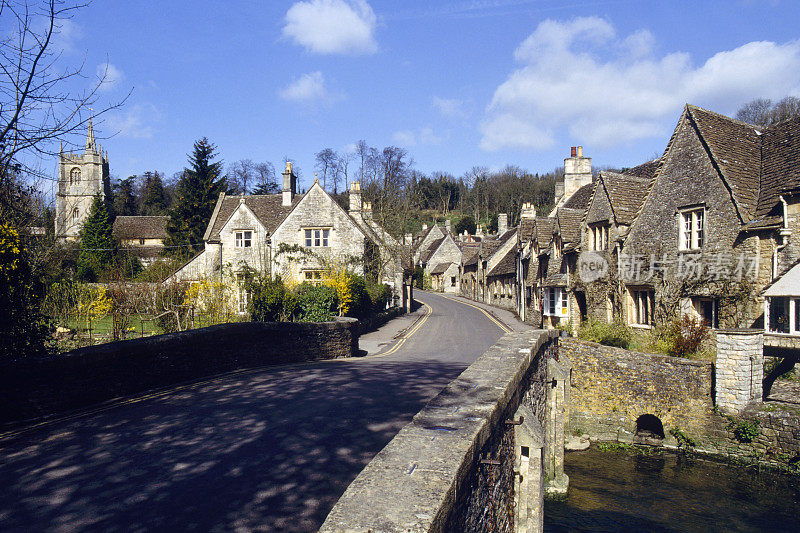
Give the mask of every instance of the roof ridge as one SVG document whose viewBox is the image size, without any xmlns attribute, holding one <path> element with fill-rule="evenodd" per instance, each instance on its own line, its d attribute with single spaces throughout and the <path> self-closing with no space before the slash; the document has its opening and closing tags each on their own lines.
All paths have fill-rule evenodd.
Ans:
<svg viewBox="0 0 800 533">
<path fill-rule="evenodd" d="M 701 111 L 733 123 L 748 127 L 754 130 L 762 132 L 770 127 L 764 127 L 752 124 L 733 118 L 727 116 L 717 112 L 710 110 L 704 108 L 696 105 L 687 103 L 686 105 L 690 112 L 693 110 Z"/>
</svg>

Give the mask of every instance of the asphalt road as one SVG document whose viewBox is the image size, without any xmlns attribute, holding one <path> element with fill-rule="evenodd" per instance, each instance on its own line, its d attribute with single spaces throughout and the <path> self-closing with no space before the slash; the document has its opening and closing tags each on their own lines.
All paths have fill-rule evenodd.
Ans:
<svg viewBox="0 0 800 533">
<path fill-rule="evenodd" d="M 416 412 L 502 335 L 502 329 L 478 309 L 432 294 L 418 294 L 420 318 L 407 336 L 388 343 L 376 356 L 268 368 L 229 374 L 130 401 L 96 412 L 56 421 L 0 441 L 0 531 L 151 531 L 155 530 L 182 531 L 315 531 L 353 478 Z"/>
</svg>

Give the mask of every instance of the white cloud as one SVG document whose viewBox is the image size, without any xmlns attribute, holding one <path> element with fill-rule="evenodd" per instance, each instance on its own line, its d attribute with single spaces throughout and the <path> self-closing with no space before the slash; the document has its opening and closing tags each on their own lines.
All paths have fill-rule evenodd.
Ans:
<svg viewBox="0 0 800 533">
<path fill-rule="evenodd" d="M 68 52 L 75 52 L 77 47 L 77 42 L 83 38 L 84 32 L 82 27 L 69 19 L 63 19 L 58 21 L 55 27 L 54 32 L 51 38 L 52 50 Z M 47 31 L 48 23 L 43 20 L 36 25 L 40 33 Z"/>
<path fill-rule="evenodd" d="M 325 82 L 323 74 L 319 71 L 315 71 L 301 76 L 279 92 L 279 96 L 284 99 L 301 103 L 313 103 L 324 102 L 331 99 L 325 86 Z"/>
<path fill-rule="evenodd" d="M 433 105 L 435 109 L 437 109 L 440 114 L 446 118 L 455 119 L 463 119 L 469 115 L 464 109 L 464 101 L 457 99 L 450 99 L 435 97 L 434 95 L 433 100 Z"/>
<path fill-rule="evenodd" d="M 123 137 L 138 139 L 149 139 L 153 137 L 154 133 L 154 123 L 161 119 L 161 114 L 155 106 L 151 104 L 138 104 L 127 108 L 123 111 L 112 112 L 106 117 L 106 128 L 111 135 L 118 134 Z"/>
<path fill-rule="evenodd" d="M 98 80 L 103 80 L 99 88 L 102 91 L 108 91 L 118 86 L 118 85 L 125 77 L 124 73 L 114 65 L 109 63 L 105 63 L 97 66 L 96 72 L 97 74 Z"/>
<path fill-rule="evenodd" d="M 407 147 L 413 147 L 419 145 L 439 145 L 447 139 L 447 135 L 443 136 L 435 134 L 432 128 L 424 127 L 417 132 L 406 130 L 398 131 L 393 134 L 393 142 L 400 146 Z"/>
<path fill-rule="evenodd" d="M 294 3 L 287 11 L 283 35 L 311 52 L 321 54 L 374 54 L 378 49 L 374 34 L 377 22 L 376 14 L 365 0 L 307 0 Z"/>
<path fill-rule="evenodd" d="M 668 133 L 684 103 L 691 102 L 725 113 L 733 113 L 738 106 L 756 97 L 777 98 L 800 91 L 800 43 L 751 42 L 732 50 L 719 52 L 697 67 L 688 53 L 676 52 L 657 58 L 654 53 L 655 39 L 647 30 L 641 30 L 622 38 L 608 21 L 595 17 L 586 17 L 564 22 L 545 20 L 513 53 L 521 65 L 496 89 L 482 125 L 481 149 L 490 150 L 509 148 L 543 150 L 551 148 L 560 134 L 567 133 L 577 142 L 599 146 L 611 146 Z"/>
</svg>

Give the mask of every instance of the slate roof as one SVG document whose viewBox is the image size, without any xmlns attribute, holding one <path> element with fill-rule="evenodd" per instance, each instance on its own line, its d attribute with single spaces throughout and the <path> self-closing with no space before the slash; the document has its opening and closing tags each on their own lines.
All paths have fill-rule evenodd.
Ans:
<svg viewBox="0 0 800 533">
<path fill-rule="evenodd" d="M 594 183 L 590 183 L 581 187 L 564 203 L 562 207 L 573 209 L 587 209 L 591 201 L 594 191 Z"/>
<path fill-rule="evenodd" d="M 533 238 L 535 232 L 536 224 L 535 218 L 522 218 L 519 225 L 518 232 L 520 242 L 527 242 Z"/>
<path fill-rule="evenodd" d="M 567 277 L 566 274 L 561 272 L 561 268 L 562 262 L 566 259 L 562 256 L 557 258 L 553 257 L 552 256 L 548 262 L 546 276 L 542 286 L 566 286 Z"/>
<path fill-rule="evenodd" d="M 663 161 L 663 158 L 659 158 L 643 163 L 635 167 L 624 170 L 621 174 L 652 180 L 655 176 Z"/>
<path fill-rule="evenodd" d="M 766 216 L 779 201 L 778 197 L 783 191 L 800 188 L 800 116 L 798 116 L 773 126 L 765 131 L 763 135 L 763 148 L 764 160 L 762 166 L 761 193 L 756 214 L 757 217 Z"/>
<path fill-rule="evenodd" d="M 453 263 L 449 262 L 445 262 L 447 263 L 440 263 L 435 266 L 431 271 L 431 275 L 440 274 L 444 274 L 447 270 Z"/>
<path fill-rule="evenodd" d="M 696 126 L 723 178 L 731 189 L 732 195 L 743 222 L 749 222 L 756 214 L 758 202 L 761 159 L 761 132 L 759 128 L 692 105 L 687 105 L 687 113 Z"/>
<path fill-rule="evenodd" d="M 127 239 L 163 239 L 167 238 L 166 226 L 169 219 L 169 216 L 117 216 L 114 222 L 112 232 L 113 237 L 118 240 Z"/>
<path fill-rule="evenodd" d="M 507 251 L 505 256 L 487 273 L 487 277 L 512 275 L 516 273 L 516 250 L 512 248 Z"/>
<path fill-rule="evenodd" d="M 462 262 L 464 266 L 477 265 L 478 260 L 480 253 L 480 243 L 473 243 L 467 244 L 463 243 L 458 246 L 462 252 Z"/>
<path fill-rule="evenodd" d="M 291 206 L 285 208 L 282 204 L 282 193 L 265 195 L 245 195 L 245 204 L 265 227 L 268 234 L 272 234 L 304 196 L 295 194 Z M 221 230 L 239 206 L 241 196 L 222 194 L 218 200 L 214 215 L 212 215 L 213 225 L 206 239 L 213 242 L 218 241 Z"/>
<path fill-rule="evenodd" d="M 599 183 L 607 195 L 617 224 L 631 225 L 647 197 L 652 181 L 652 177 L 643 177 L 632 175 L 622 174 L 606 171 L 600 171 Z"/>
<path fill-rule="evenodd" d="M 427 263 L 440 245 L 444 241 L 446 237 L 442 237 L 431 242 L 430 246 L 423 251 L 420 256 L 420 263 Z"/>
<path fill-rule="evenodd" d="M 581 227 L 584 210 L 578 209 L 562 208 L 558 209 L 556 216 L 557 220 L 557 226 L 560 231 L 561 239 L 564 245 L 570 244 L 577 245 L 581 243 Z"/>
<path fill-rule="evenodd" d="M 552 240 L 554 228 L 555 219 L 547 217 L 536 217 L 536 226 L 535 226 L 537 242 L 540 252 L 546 251 L 549 247 Z"/>
</svg>

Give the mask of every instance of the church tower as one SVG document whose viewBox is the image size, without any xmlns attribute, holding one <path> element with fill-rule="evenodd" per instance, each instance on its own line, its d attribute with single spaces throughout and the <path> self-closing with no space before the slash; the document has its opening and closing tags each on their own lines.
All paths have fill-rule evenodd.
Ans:
<svg viewBox="0 0 800 533">
<path fill-rule="evenodd" d="M 92 123 L 90 119 L 83 153 L 64 152 L 62 146 L 59 151 L 58 188 L 56 196 L 55 233 L 58 240 L 77 240 L 83 224 L 87 217 L 95 195 L 99 193 L 104 200 L 110 197 L 109 165 L 107 153 L 103 154 L 102 147 L 98 147 L 95 141 Z"/>
</svg>

